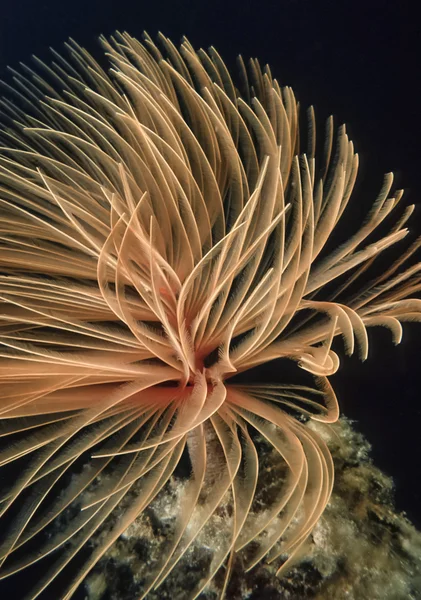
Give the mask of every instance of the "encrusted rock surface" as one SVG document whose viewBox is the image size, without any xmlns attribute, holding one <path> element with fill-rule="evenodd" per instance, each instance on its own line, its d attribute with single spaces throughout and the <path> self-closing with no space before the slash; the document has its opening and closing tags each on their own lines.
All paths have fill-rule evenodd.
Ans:
<svg viewBox="0 0 421 600">
<path fill-rule="evenodd" d="M 421 600 L 421 535 L 404 516 L 393 511 L 393 482 L 374 466 L 369 459 L 369 445 L 362 436 L 354 431 L 349 421 L 343 419 L 329 429 L 313 423 L 309 425 L 325 438 L 331 450 L 335 464 L 335 485 L 330 502 L 301 554 L 301 559 L 280 579 L 275 576 L 276 568 L 263 563 L 245 574 L 240 555 L 235 562 L 226 597 L 235 600 Z M 107 553 L 88 578 L 85 587 L 85 600 L 133 600 L 140 596 L 143 583 L 153 561 L 158 557 L 167 534 L 172 532 L 186 479 L 173 477 L 165 489 Z M 206 573 L 218 548 L 218 542 L 230 517 L 229 501 L 203 530 L 197 540 L 167 579 L 158 589 L 148 595 L 148 600 L 184 600 Z M 261 495 L 270 494 L 277 478 L 283 477 L 271 464 L 271 457 L 269 452 L 261 467 L 267 474 Z M 214 582 L 199 596 L 200 600 L 217 600 L 224 573 L 219 573 Z M 116 511 L 113 518 L 118 519 L 120 514 Z"/>
</svg>

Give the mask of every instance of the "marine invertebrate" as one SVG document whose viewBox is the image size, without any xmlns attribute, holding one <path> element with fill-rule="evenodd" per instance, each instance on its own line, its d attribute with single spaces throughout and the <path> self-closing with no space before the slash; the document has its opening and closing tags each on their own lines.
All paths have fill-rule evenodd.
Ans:
<svg viewBox="0 0 421 600">
<path fill-rule="evenodd" d="M 290 565 L 329 500 L 334 469 L 327 447 L 295 414 L 328 423 L 338 419 L 338 404 L 327 377 L 338 369 L 339 359 L 331 344 L 336 336 L 342 336 L 347 354 L 357 347 L 363 360 L 368 352 L 367 326 L 389 326 L 396 343 L 402 338 L 401 321 L 421 319 L 421 301 L 413 297 L 421 289 L 420 264 L 411 261 L 421 241 L 409 245 L 382 273 L 367 278 L 378 256 L 407 236 L 405 224 L 414 207 L 408 207 L 384 230 L 403 193 L 391 192 L 393 177 L 389 174 L 363 225 L 333 251 L 325 248 L 349 201 L 357 173 L 358 159 L 343 127 L 338 131 L 335 149 L 332 119 L 328 121 L 323 158 L 316 160 L 316 130 L 311 110 L 306 154 L 299 151 L 298 107 L 290 88 L 281 89 L 269 71 L 253 60 L 248 71 L 240 60 L 246 93 L 241 97 L 216 50 L 195 52 L 185 39 L 179 51 L 162 36 L 159 49 L 147 35 L 143 45 L 125 33 L 109 41 L 101 39 L 113 66 L 108 74 L 75 42 L 69 44 L 69 60 L 57 55 L 53 66 L 40 64 L 46 75 L 16 73 L 17 102 L 2 100 L 5 122 L 0 159 L 1 252 L 0 256 L 1 348 L 1 465 L 23 465 L 0 499 L 1 515 L 18 512 L 0 547 L 3 578 L 61 549 L 53 566 L 41 577 L 30 597 L 39 597 L 134 488 L 125 516 L 103 535 L 62 597 L 69 599 L 88 572 L 166 484 L 183 456 L 191 470 L 174 536 L 163 543 L 162 557 L 151 565 L 142 597 L 163 581 L 224 501 L 232 506 L 228 535 L 223 536 L 209 569 L 192 595 L 197 596 L 219 570 L 224 569 L 223 594 L 235 553 L 245 550 L 248 569 L 265 557 L 278 562 L 280 573 Z M 281 356 L 295 361 L 314 377 L 314 384 L 230 385 L 231 376 Z M 273 449 L 285 473 L 265 510 L 254 510 L 259 483 L 258 434 Z M 54 536 L 42 538 L 42 532 L 89 489 L 90 501 Z M 90 468 L 63 485 L 80 455 L 91 454 Z M 39 539 L 32 554 L 23 551 Z"/>
</svg>

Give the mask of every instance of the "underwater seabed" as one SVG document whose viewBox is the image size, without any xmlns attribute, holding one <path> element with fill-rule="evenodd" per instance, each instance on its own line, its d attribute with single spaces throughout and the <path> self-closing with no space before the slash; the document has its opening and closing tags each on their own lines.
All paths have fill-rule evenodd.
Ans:
<svg viewBox="0 0 421 600">
<path fill-rule="evenodd" d="M 328 428 L 313 422 L 309 424 L 329 445 L 335 464 L 335 484 L 330 501 L 303 550 L 299 561 L 281 578 L 276 577 L 276 565 L 269 565 L 262 562 L 246 573 L 241 553 L 236 557 L 225 597 L 232 600 L 419 600 L 421 596 L 421 535 L 404 515 L 396 513 L 393 502 L 393 481 L 374 466 L 369 456 L 370 446 L 363 436 L 352 429 L 352 422 L 344 418 Z M 163 541 L 172 533 L 179 502 L 186 479 L 173 477 L 147 510 L 131 525 L 97 565 L 86 580 L 84 592 L 86 600 L 134 600 L 142 595 L 142 586 L 154 560 L 159 558 Z M 230 507 L 228 501 L 202 531 L 196 541 L 170 575 L 157 589 L 148 594 L 147 600 L 185 600 L 206 574 L 218 549 L 218 542 L 230 521 Z M 261 495 L 269 494 L 280 474 L 276 466 L 271 464 L 270 451 L 262 467 L 266 478 Z M 200 600 L 218 600 L 220 595 L 219 583 L 224 581 L 222 571 L 199 596 Z M 111 528 L 121 513 L 117 508 L 112 521 L 107 526 Z M 94 547 L 100 540 L 101 532 L 91 540 Z"/>
</svg>

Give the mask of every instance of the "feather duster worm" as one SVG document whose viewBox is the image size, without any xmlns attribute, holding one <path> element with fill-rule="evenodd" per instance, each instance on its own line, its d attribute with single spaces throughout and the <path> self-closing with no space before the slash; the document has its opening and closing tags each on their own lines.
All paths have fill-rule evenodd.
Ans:
<svg viewBox="0 0 421 600">
<path fill-rule="evenodd" d="M 421 319 L 421 301 L 413 298 L 421 287 L 420 264 L 411 259 L 421 242 L 410 245 L 378 275 L 368 277 L 378 256 L 407 236 L 405 224 L 414 207 L 396 211 L 403 192 L 391 192 L 393 175 L 386 175 L 382 189 L 360 228 L 334 250 L 325 246 L 350 201 L 359 161 L 343 126 L 334 136 L 332 118 L 328 121 L 324 148 L 317 159 L 314 115 L 310 109 L 306 153 L 299 150 L 298 106 L 290 88 L 283 88 L 254 59 L 247 69 L 239 59 L 244 91 L 241 96 L 216 50 L 196 52 L 186 39 L 178 50 L 162 35 L 157 45 L 146 35 L 143 44 L 126 34 L 102 42 L 112 67 L 105 72 L 91 55 L 71 40 L 67 59 L 57 55 L 52 66 L 39 62 L 39 71 L 15 72 L 14 98 L 2 101 L 3 124 L 0 158 L 0 298 L 1 466 L 13 474 L 1 488 L 0 511 L 5 528 L 0 547 L 1 577 L 6 577 L 52 554 L 29 598 L 38 598 L 87 544 L 119 504 L 131 495 L 124 517 L 103 532 L 61 597 L 69 599 L 100 558 L 161 491 L 184 456 L 191 470 L 174 533 L 163 544 L 159 560 L 150 560 L 141 599 L 166 579 L 225 501 L 233 509 L 210 566 L 191 595 L 196 598 L 218 571 L 224 574 L 220 592 L 224 594 L 235 554 L 243 552 L 246 569 L 263 559 L 275 562 L 281 574 L 295 557 L 328 503 L 333 483 L 333 463 L 325 443 L 303 422 L 310 418 L 329 424 L 338 418 L 338 404 L 327 377 L 338 369 L 339 359 L 331 344 L 336 336 L 342 336 L 346 353 L 368 357 L 367 326 L 388 326 L 397 344 L 402 336 L 401 321 Z M 231 376 L 276 358 L 289 358 L 311 374 L 313 385 L 287 381 L 282 385 L 234 385 Z M 260 512 L 255 506 L 261 478 L 257 435 L 269 445 L 285 473 L 277 492 Z M 73 505 L 77 514 L 46 537 L 41 535 Z M 90 468 L 70 477 L 79 457 L 89 456 Z"/>
</svg>

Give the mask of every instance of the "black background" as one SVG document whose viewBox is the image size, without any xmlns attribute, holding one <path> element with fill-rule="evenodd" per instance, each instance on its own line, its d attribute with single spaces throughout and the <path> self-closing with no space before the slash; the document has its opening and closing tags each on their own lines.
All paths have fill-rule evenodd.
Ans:
<svg viewBox="0 0 421 600">
<path fill-rule="evenodd" d="M 195 1 L 163 0 L 99 2 L 75 0 L 67 2 L 51 1 L 17 0 L 3 3 L 0 24 L 0 77 L 10 82 L 7 65 L 17 67 L 20 61 L 29 63 L 31 53 L 48 60 L 48 46 L 60 50 L 69 35 L 90 50 L 97 49 L 96 37 L 101 33 L 109 35 L 119 28 L 139 37 L 145 28 L 153 37 L 159 30 L 176 42 L 185 34 L 195 47 L 214 45 L 230 66 L 235 70 L 235 57 L 239 52 L 246 58 L 252 56 L 269 63 L 281 84 L 291 85 L 304 107 L 314 103 L 317 118 L 321 123 L 333 112 L 337 124 L 345 122 L 360 155 L 359 200 L 369 206 L 381 185 L 383 172 L 395 171 L 398 185 L 405 188 L 407 203 L 421 202 L 420 133 L 420 29 L 415 2 L 316 0 Z M 343 360 L 339 374 L 332 378 L 344 414 L 358 421 L 356 426 L 372 442 L 374 462 L 395 479 L 397 504 L 417 525 L 421 527 L 421 493 L 420 484 L 421 460 L 421 324 L 407 324 L 404 330 L 404 339 L 400 347 L 394 347 L 387 332 L 376 331 L 371 334 L 370 359 L 362 365 L 356 358 Z M 421 235 L 421 211 L 420 207 L 412 220 L 412 225 Z"/>
</svg>

